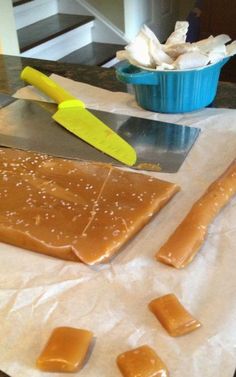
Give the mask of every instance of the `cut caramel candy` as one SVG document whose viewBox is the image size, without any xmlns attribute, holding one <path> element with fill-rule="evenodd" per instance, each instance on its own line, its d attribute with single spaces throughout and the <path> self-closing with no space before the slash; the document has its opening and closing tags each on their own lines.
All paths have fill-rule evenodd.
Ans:
<svg viewBox="0 0 236 377">
<path fill-rule="evenodd" d="M 73 328 L 69 327 L 57 327 L 52 333 L 46 345 L 41 354 L 37 360 L 37 366 L 40 370 L 50 372 L 74 372 L 79 370 L 82 366 L 93 337 L 92 332 L 86 330 Z"/>
<path fill-rule="evenodd" d="M 228 168 L 221 177 L 211 184 L 205 194 L 195 203 L 186 217 L 167 241 L 160 249 L 156 255 L 157 260 L 165 264 L 167 264 L 179 269 L 184 267 L 190 263 L 202 245 L 207 234 L 207 231 L 210 224 L 219 212 L 229 201 L 236 193 L 236 159 Z"/>
<path fill-rule="evenodd" d="M 165 365 L 161 359 L 160 359 L 152 348 L 146 345 L 137 348 L 123 353 L 117 357 L 117 364 L 120 370 L 124 377 L 168 377 L 169 375 L 168 371 Z"/>
<path fill-rule="evenodd" d="M 87 264 L 93 264 L 105 261 L 111 257 L 150 220 L 152 216 L 162 208 L 179 189 L 177 185 L 153 178 L 148 175 L 126 171 L 108 165 L 55 158 L 42 154 L 5 148 L 0 148 L 0 202 L 0 241 L 66 260 L 81 261 Z"/>
<path fill-rule="evenodd" d="M 156 317 L 160 322 L 170 335 L 174 337 L 184 335 L 195 330 L 201 326 L 201 323 L 192 316 L 182 305 L 174 294 L 169 294 L 156 299 L 150 302 L 149 307 Z"/>
</svg>

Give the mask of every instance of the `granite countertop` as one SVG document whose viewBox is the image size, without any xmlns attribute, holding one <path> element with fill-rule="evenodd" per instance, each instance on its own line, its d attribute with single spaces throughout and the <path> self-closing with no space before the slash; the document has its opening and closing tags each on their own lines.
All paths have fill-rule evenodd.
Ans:
<svg viewBox="0 0 236 377">
<path fill-rule="evenodd" d="M 53 61 L 26 58 L 4 55 L 0 55 L 0 94 L 3 93 L 11 95 L 18 89 L 26 85 L 24 83 L 19 76 L 21 71 L 25 66 L 29 65 L 47 74 L 55 73 L 62 76 L 78 81 L 101 87 L 102 88 L 113 91 L 118 91 L 127 92 L 127 86 L 116 79 L 114 68 L 104 68 L 96 66 L 92 66 L 69 64 Z M 217 94 L 213 106 L 215 107 L 236 108 L 236 83 L 223 82 L 219 82 Z"/>
<path fill-rule="evenodd" d="M 0 55 L 0 106 L 5 99 L 1 94 L 6 94 L 10 95 L 14 94 L 16 90 L 26 85 L 24 83 L 20 78 L 20 72 L 25 66 L 29 65 L 47 74 L 55 73 L 62 76 L 78 81 L 101 87 L 108 90 L 127 92 L 127 86 L 116 79 L 114 68 L 103 68 L 95 66 L 91 66 L 68 64 L 58 62 L 35 59 L 16 57 L 17 56 Z M 236 109 L 236 83 L 223 82 L 219 82 L 217 94 L 213 106 L 227 108 Z M 0 377 L 10 377 L 1 371 L 0 371 Z"/>
</svg>

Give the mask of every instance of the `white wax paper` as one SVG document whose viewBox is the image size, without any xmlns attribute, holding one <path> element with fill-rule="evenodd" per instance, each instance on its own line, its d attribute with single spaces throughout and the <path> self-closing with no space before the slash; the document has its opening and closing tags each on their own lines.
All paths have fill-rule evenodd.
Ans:
<svg viewBox="0 0 236 377">
<path fill-rule="evenodd" d="M 178 70 L 193 69 L 199 67 L 203 67 L 209 64 L 218 62 L 226 57 L 232 56 L 236 54 L 236 50 L 235 41 L 228 44 L 231 40 L 230 36 L 223 34 L 214 37 L 212 36 L 194 43 L 186 42 L 187 35 L 189 24 L 187 21 L 177 21 L 174 30 L 163 45 L 151 29 L 144 24 L 133 40 L 126 46 L 124 50 L 118 51 L 116 55 L 119 60 L 128 60 L 132 64 L 144 69 L 159 70 Z"/>
<path fill-rule="evenodd" d="M 153 347 L 169 368 L 171 377 L 232 377 L 236 364 L 236 295 L 236 197 L 230 202 L 211 225 L 206 242 L 192 263 L 184 270 L 177 270 L 155 261 L 154 255 L 183 218 L 194 202 L 205 190 L 226 168 L 236 155 L 236 110 L 206 109 L 189 114 L 164 115 L 152 113 L 139 109 L 131 95 L 122 93 L 112 93 L 80 83 L 76 83 L 57 77 L 58 81 L 66 83 L 68 88 L 74 92 L 79 88 L 84 88 L 76 94 L 90 107 L 113 111 L 200 127 L 202 131 L 196 143 L 178 173 L 174 174 L 152 173 L 153 176 L 178 183 L 182 189 L 166 207 L 130 242 L 121 251 L 110 263 L 93 269 L 83 264 L 62 261 L 4 244 L 0 244 L 0 369 L 6 372 L 13 377 L 63 377 L 69 374 L 45 373 L 36 370 L 35 361 L 53 329 L 58 326 L 70 326 L 92 330 L 96 338 L 94 349 L 86 365 L 77 375 L 84 377 L 121 377 L 115 361 L 118 354 L 131 348 L 146 344 Z M 168 293 L 175 293 L 182 303 L 202 324 L 202 328 L 190 334 L 177 338 L 170 337 L 146 306 L 152 299 Z"/>
</svg>

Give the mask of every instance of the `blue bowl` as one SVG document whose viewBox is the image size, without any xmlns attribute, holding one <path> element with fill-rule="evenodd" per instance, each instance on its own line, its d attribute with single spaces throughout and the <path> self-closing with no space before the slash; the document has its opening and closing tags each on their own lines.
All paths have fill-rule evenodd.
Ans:
<svg viewBox="0 0 236 377">
<path fill-rule="evenodd" d="M 134 86 L 136 101 L 142 108 L 156 112 L 167 113 L 178 113 L 189 112 L 203 108 L 212 103 L 215 97 L 216 93 L 221 69 L 225 63 L 230 59 L 225 57 L 224 59 L 214 64 L 194 69 L 182 70 L 161 71 L 147 70 L 137 67 L 126 62 L 117 67 L 116 72 L 116 77 L 121 81 L 127 84 L 131 84 Z"/>
</svg>

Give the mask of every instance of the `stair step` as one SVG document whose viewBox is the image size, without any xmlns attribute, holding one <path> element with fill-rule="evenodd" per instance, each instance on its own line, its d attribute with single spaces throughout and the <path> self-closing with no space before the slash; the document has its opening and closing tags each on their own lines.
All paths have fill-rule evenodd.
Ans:
<svg viewBox="0 0 236 377">
<path fill-rule="evenodd" d="M 57 14 L 46 18 L 33 24 L 20 29 L 17 31 L 18 37 L 19 42 L 20 52 L 26 51 L 41 44 L 61 35 L 76 28 L 94 20 L 94 17 L 90 16 L 79 15 L 61 14 Z"/>
<path fill-rule="evenodd" d="M 12 0 L 13 6 L 13 7 L 21 5 L 32 1 L 34 0 Z"/>
<path fill-rule="evenodd" d="M 59 60 L 61 62 L 74 64 L 93 65 L 101 66 L 103 65 L 116 56 L 116 52 L 123 49 L 125 45 L 104 43 L 93 42 L 65 56 Z"/>
</svg>

